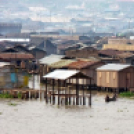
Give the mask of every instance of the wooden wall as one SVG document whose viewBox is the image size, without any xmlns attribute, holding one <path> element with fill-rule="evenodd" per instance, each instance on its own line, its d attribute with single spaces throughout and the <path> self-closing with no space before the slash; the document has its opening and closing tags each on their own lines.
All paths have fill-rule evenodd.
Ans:
<svg viewBox="0 0 134 134">
<path fill-rule="evenodd" d="M 131 68 L 126 69 L 119 72 L 119 87 L 128 87 L 126 88 L 134 87 L 134 70 L 131 66 Z"/>
<path fill-rule="evenodd" d="M 111 72 L 107 71 L 97 71 L 97 86 L 102 87 L 111 87 L 115 88 L 118 87 L 118 72 L 112 71 Z"/>
<path fill-rule="evenodd" d="M 133 67 L 129 67 L 131 68 L 128 68 L 118 72 L 116 71 L 97 71 L 97 86 L 101 87 L 105 87 L 118 88 L 124 88 L 128 87 L 126 88 L 134 87 L 134 69 Z"/>
</svg>

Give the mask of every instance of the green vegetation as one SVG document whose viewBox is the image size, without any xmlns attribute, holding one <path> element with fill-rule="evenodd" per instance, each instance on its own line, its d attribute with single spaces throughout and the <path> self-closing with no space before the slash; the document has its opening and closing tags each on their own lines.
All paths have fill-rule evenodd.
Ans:
<svg viewBox="0 0 134 134">
<path fill-rule="evenodd" d="M 120 97 L 128 97 L 126 98 L 134 97 L 134 93 L 127 91 L 129 92 L 126 92 L 120 93 Z"/>
<path fill-rule="evenodd" d="M 2 93 L 1 95 L 0 93 L 0 98 L 13 98 L 13 95 L 12 95 L 8 93 Z"/>
<path fill-rule="evenodd" d="M 123 112 L 123 110 L 118 109 L 118 112 Z"/>
<path fill-rule="evenodd" d="M 10 102 L 9 105 L 12 106 L 17 106 L 17 104 Z"/>
<path fill-rule="evenodd" d="M 9 93 L 2 93 L 1 95 L 0 93 L 0 98 L 14 98 L 12 97 L 14 96 Z M 18 95 L 17 95 L 20 100 L 22 97 L 22 93 L 18 93 Z"/>
<path fill-rule="evenodd" d="M 2 115 L 2 112 L 0 112 L 0 115 Z"/>
<path fill-rule="evenodd" d="M 18 93 L 18 98 L 21 99 L 22 97 L 22 93 Z"/>
</svg>

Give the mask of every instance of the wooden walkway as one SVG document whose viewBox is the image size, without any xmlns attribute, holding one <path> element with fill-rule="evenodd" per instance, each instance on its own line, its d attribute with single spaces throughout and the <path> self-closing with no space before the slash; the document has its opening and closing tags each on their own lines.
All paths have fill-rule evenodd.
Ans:
<svg viewBox="0 0 134 134">
<path fill-rule="evenodd" d="M 6 89 L 0 90 L 3 93 L 8 93 L 12 95 L 14 99 L 15 98 L 18 98 L 19 95 L 19 98 L 24 99 L 30 99 L 34 98 L 35 99 L 39 98 L 42 99 L 42 98 L 46 99 L 46 103 L 50 102 L 50 103 L 54 105 L 55 103 L 56 97 L 58 100 L 58 105 L 62 104 L 64 103 L 62 102 L 66 102 L 64 104 L 67 105 L 71 105 L 73 103 L 74 106 L 76 104 L 76 100 L 79 99 L 80 105 L 85 105 L 86 101 L 85 103 L 85 100 L 87 97 L 90 102 L 90 94 L 82 95 L 81 94 L 78 96 L 75 94 L 65 94 L 61 93 L 57 94 L 56 92 L 58 91 L 55 90 L 53 95 L 53 91 L 51 90 L 49 90 L 46 94 L 46 90 L 41 90 L 29 89 L 25 88 L 27 89 L 22 89 L 16 88 L 14 89 Z M 83 104 L 82 102 L 83 100 Z"/>
</svg>

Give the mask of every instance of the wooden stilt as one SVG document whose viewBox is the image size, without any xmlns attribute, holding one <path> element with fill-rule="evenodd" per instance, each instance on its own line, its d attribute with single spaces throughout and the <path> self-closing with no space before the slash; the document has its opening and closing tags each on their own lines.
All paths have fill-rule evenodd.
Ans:
<svg viewBox="0 0 134 134">
<path fill-rule="evenodd" d="M 54 86 L 55 82 L 54 84 L 54 78 L 53 80 L 53 106 L 55 104 L 54 101 Z"/>
<path fill-rule="evenodd" d="M 85 101 L 84 94 L 84 85 L 83 87 L 83 105 L 85 105 Z"/>
<path fill-rule="evenodd" d="M 51 94 L 50 97 L 50 105 L 52 101 L 51 100 Z"/>
<path fill-rule="evenodd" d="M 58 80 L 58 105 L 60 105 L 60 101 L 59 94 L 60 90 L 59 92 L 60 80 Z"/>
<path fill-rule="evenodd" d="M 67 90 L 66 81 L 64 81 L 65 89 L 65 105 L 68 105 L 68 99 L 66 95 L 67 94 Z"/>
<path fill-rule="evenodd" d="M 48 103 L 47 91 L 47 77 L 46 79 L 46 90 L 45 95 L 46 99 L 46 103 Z"/>
<path fill-rule="evenodd" d="M 82 105 L 82 97 L 80 97 L 80 105 Z"/>
<path fill-rule="evenodd" d="M 69 86 L 69 104 L 70 106 L 71 104 L 71 99 L 70 94 L 71 96 L 71 91 L 70 90 L 71 90 Z M 70 84 L 70 80 L 69 78 L 69 82 Z"/>
<path fill-rule="evenodd" d="M 73 97 L 73 105 L 75 105 L 75 97 Z"/>
<path fill-rule="evenodd" d="M 78 80 L 80 79 L 76 78 L 76 105 L 79 105 L 79 85 L 77 84 L 79 84 Z"/>
<path fill-rule="evenodd" d="M 91 101 L 92 97 L 91 99 L 92 96 L 91 91 L 91 78 L 90 80 L 90 87 L 89 85 L 90 91 L 90 101 L 89 105 L 91 106 L 92 102 L 91 103 L 92 99 Z"/>
</svg>

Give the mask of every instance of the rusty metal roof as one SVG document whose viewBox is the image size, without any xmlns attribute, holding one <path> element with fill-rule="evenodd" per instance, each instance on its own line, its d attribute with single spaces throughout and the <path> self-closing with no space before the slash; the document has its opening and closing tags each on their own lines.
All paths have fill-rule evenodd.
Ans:
<svg viewBox="0 0 134 134">
<path fill-rule="evenodd" d="M 121 58 L 127 58 L 134 57 L 134 54 L 129 52 L 125 52 L 127 53 L 118 54 L 118 57 Z"/>
<path fill-rule="evenodd" d="M 77 61 L 75 62 L 74 62 L 68 65 L 69 68 L 74 69 L 79 69 L 86 68 L 92 65 L 94 65 L 100 62 L 99 60 L 99 62 L 89 61 Z"/>
<path fill-rule="evenodd" d="M 50 65 L 49 66 L 53 68 L 59 68 L 68 67 L 68 65 L 76 61 L 77 60 L 69 60 L 65 59 L 64 61 L 63 59 Z"/>
<path fill-rule="evenodd" d="M 100 54 L 111 56 L 116 56 L 117 54 L 121 54 L 125 52 L 117 50 L 111 49 L 107 49 L 105 50 L 100 50 L 99 53 Z"/>
<path fill-rule="evenodd" d="M 34 56 L 32 54 L 18 53 L 0 53 L 0 59 L 34 59 Z"/>
</svg>

